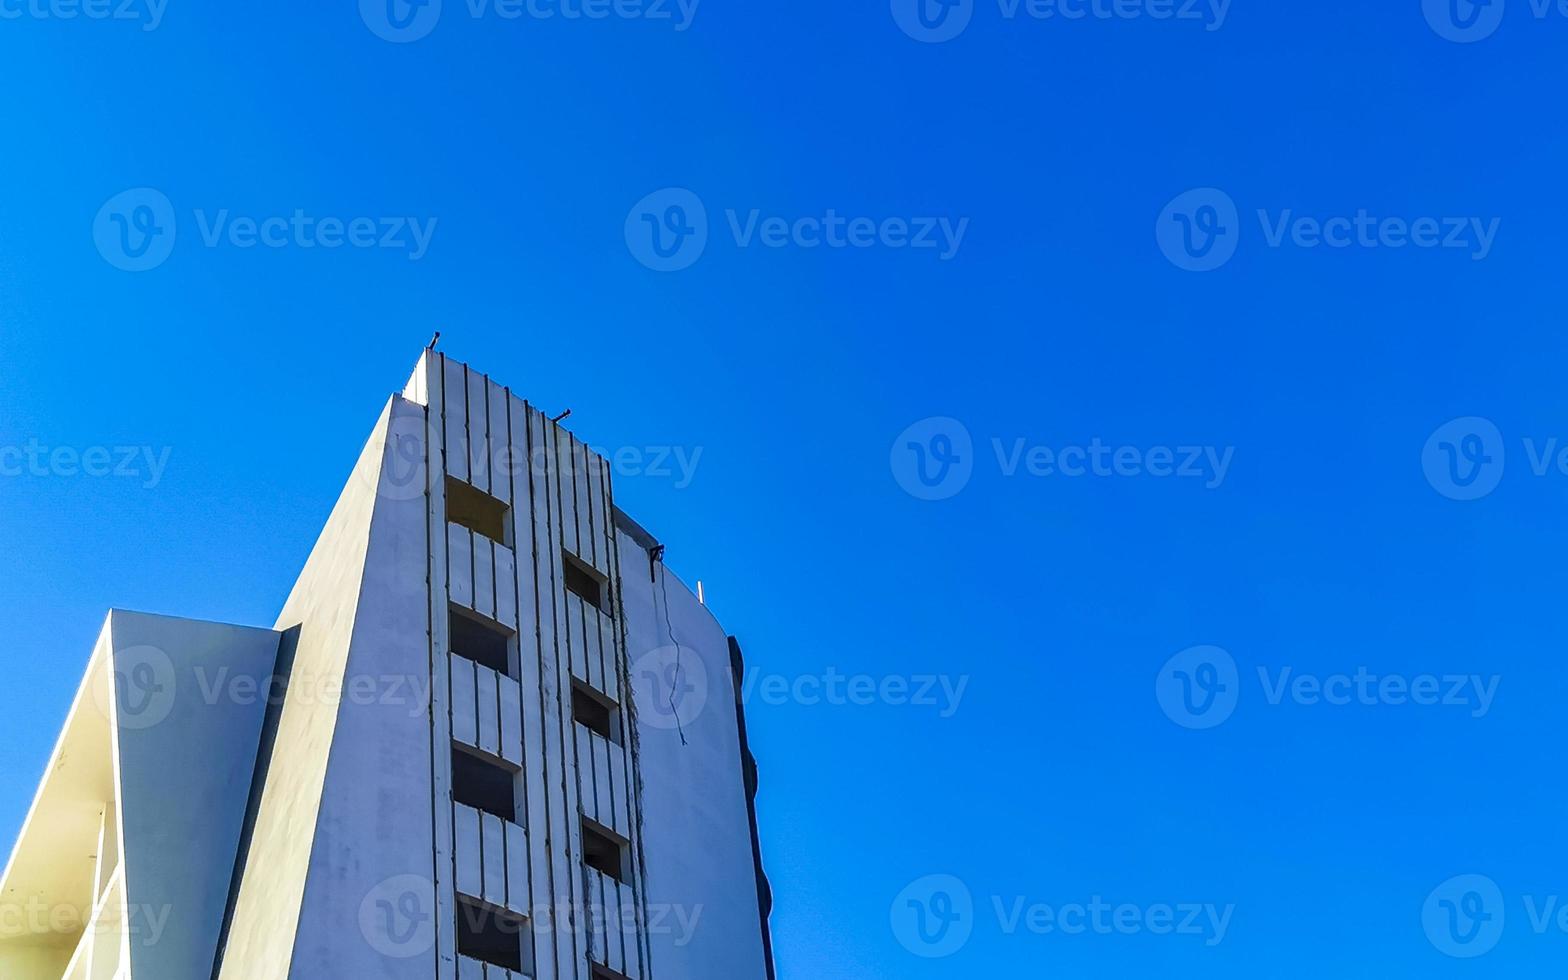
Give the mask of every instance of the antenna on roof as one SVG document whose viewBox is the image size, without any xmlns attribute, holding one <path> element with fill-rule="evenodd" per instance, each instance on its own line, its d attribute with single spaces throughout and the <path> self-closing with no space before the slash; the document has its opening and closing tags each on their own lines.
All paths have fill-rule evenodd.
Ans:
<svg viewBox="0 0 1568 980">
<path fill-rule="evenodd" d="M 559 415 L 552 418 L 551 421 L 557 424 L 561 422 L 572 415 L 572 409 L 568 409 Z"/>
<path fill-rule="evenodd" d="M 434 350 L 436 347 L 442 335 L 441 331 L 436 331 L 426 348 L 426 350 Z"/>
</svg>

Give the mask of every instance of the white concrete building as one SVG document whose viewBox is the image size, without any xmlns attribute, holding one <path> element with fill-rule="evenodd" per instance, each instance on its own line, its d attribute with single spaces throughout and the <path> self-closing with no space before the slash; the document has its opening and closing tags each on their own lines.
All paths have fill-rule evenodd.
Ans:
<svg viewBox="0 0 1568 980">
<path fill-rule="evenodd" d="M 21 980 L 767 980 L 774 974 L 767 920 L 771 906 L 755 827 L 756 774 L 739 705 L 740 650 L 692 593 L 663 566 L 663 547 L 616 507 L 610 467 L 563 428 L 486 376 L 428 351 L 402 394 L 391 398 L 274 628 L 267 630 L 111 612 L 0 886 L 0 979 Z"/>
</svg>

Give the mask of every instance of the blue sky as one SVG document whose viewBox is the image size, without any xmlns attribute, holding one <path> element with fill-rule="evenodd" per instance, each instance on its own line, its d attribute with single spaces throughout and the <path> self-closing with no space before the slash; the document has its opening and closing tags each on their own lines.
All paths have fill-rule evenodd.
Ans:
<svg viewBox="0 0 1568 980">
<path fill-rule="evenodd" d="M 1568 959 L 1568 933 L 1553 916 L 1568 894 L 1561 760 L 1565 571 L 1562 271 L 1568 137 L 1554 121 L 1568 17 L 1525 0 L 1320 5 L 1110 2 L 975 0 L 953 7 L 815 2 L 629 5 L 596 20 L 577 2 L 396 8 L 403 32 L 375 4 L 280 2 L 261 14 L 177 1 L 68 20 L 58 2 L 5 0 L 0 46 L 9 151 L 0 161 L 0 466 L 0 614 L 11 652 L 0 696 L 0 837 L 18 827 L 105 610 L 111 606 L 270 625 L 381 406 L 438 327 L 447 352 L 492 373 L 608 450 L 682 450 L 694 472 L 621 473 L 618 498 L 656 532 L 766 677 L 946 680 L 961 696 L 926 704 L 753 700 L 781 976 L 880 980 L 956 976 L 1538 976 Z M 81 472 L 96 447 L 148 449 L 116 476 Z M 30 446 L 74 452 L 40 468 L 20 463 Z"/>
</svg>

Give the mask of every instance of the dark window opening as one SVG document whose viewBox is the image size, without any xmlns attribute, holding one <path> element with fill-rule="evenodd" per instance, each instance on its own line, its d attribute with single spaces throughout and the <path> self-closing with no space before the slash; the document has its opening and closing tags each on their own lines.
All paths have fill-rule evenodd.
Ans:
<svg viewBox="0 0 1568 980">
<path fill-rule="evenodd" d="M 615 706 L 582 683 L 574 680 L 572 694 L 573 714 L 575 721 L 613 743 L 620 744 L 618 718 L 618 712 Z"/>
<path fill-rule="evenodd" d="M 501 674 L 512 676 L 510 651 L 512 634 L 498 625 L 485 623 L 474 617 L 465 614 L 454 607 L 450 611 L 450 644 L 452 652 Z"/>
<path fill-rule="evenodd" d="M 517 823 L 515 777 L 513 771 L 454 747 L 452 793 L 456 802 L 514 823 Z"/>
<path fill-rule="evenodd" d="M 593 968 L 592 980 L 630 980 L 630 978 L 601 966 L 595 965 Z"/>
<path fill-rule="evenodd" d="M 526 919 L 470 899 L 458 897 L 457 950 L 459 955 L 510 971 L 532 975 L 533 969 L 531 951 L 525 949 L 530 939 Z"/>
<path fill-rule="evenodd" d="M 446 497 L 448 518 L 451 522 L 510 547 L 510 507 L 498 499 L 464 482 L 448 477 L 446 481 Z"/>
<path fill-rule="evenodd" d="M 631 876 L 628 859 L 629 844 L 612 832 L 586 819 L 583 822 L 583 842 L 585 854 L 585 863 L 590 867 L 622 883 L 628 883 Z"/>
<path fill-rule="evenodd" d="M 570 553 L 563 553 L 564 574 L 566 588 L 592 606 L 602 611 L 607 610 L 605 599 L 607 592 L 607 580 L 592 568 Z"/>
</svg>

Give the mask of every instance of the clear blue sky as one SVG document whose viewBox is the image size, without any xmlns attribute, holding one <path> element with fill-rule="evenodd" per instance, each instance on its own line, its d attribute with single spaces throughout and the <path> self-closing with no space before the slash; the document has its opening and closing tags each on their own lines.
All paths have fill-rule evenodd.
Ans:
<svg viewBox="0 0 1568 980">
<path fill-rule="evenodd" d="M 668 20 L 473 17 L 467 0 L 450 0 L 428 37 L 389 44 L 350 3 L 281 2 L 260 11 L 171 0 L 156 24 L 29 15 L 0 23 L 0 76 L 7 92 L 0 215 L 0 448 L 154 446 L 160 478 L 21 473 L 0 478 L 0 617 L 9 650 L 0 699 L 0 848 L 19 825 L 101 620 L 109 606 L 270 625 L 380 407 L 438 327 L 447 349 L 549 408 L 574 408 L 574 430 L 598 446 L 701 449 L 695 478 L 623 475 L 618 489 L 768 675 L 964 678 L 958 710 L 898 704 L 751 704 L 782 977 L 873 980 L 961 976 L 1458 977 L 1543 975 L 1568 960 L 1568 934 L 1530 918 L 1568 890 L 1562 769 L 1568 475 L 1530 459 L 1568 431 L 1564 396 L 1564 17 L 1511 0 L 1493 35 L 1464 45 L 1441 38 L 1418 3 L 1230 4 L 1223 20 L 1035 17 L 994 0 L 946 12 L 966 29 L 943 43 L 887 3 L 703 1 L 684 31 Z M 958 248 L 834 247 L 769 246 L 760 219 L 826 217 L 947 219 Z M 299 212 L 311 219 L 436 219 L 427 249 L 321 247 L 316 228 L 246 249 L 243 222 Z M 144 186 L 164 195 L 178 233 L 165 262 L 139 273 L 115 267 L 116 219 L 104 203 Z M 1077 933 L 1007 928 L 1016 903 L 1061 911 L 1099 897 L 1143 925 Z M 706 249 L 685 268 L 666 272 L 637 230 L 697 227 L 665 189 L 687 189 L 705 210 Z M 1269 699 L 1285 679 L 1393 678 L 1370 703 L 1324 704 L 1299 687 Z M 1151 935 L 1162 904 L 1234 906 L 1223 933 Z M 1459 705 L 1397 703 L 1398 683 L 1476 674 Z M 1166 448 L 1209 447 L 1224 477 L 1155 476 Z M 923 946 L 909 899 L 940 916 L 933 888 L 974 911 Z M 957 453 L 948 499 L 917 499 L 917 444 L 932 478 Z M 1453 249 L 1409 244 L 1421 219 L 1460 219 Z M 1202 731 L 1172 721 L 1213 694 L 1228 718 Z M 1066 474 L 1094 446 L 1125 450 L 1122 467 Z M 119 213 L 130 236 L 164 221 L 134 201 Z M 1304 217 L 1350 245 L 1321 246 Z M 1479 874 L 1498 891 L 1450 885 Z"/>
</svg>

